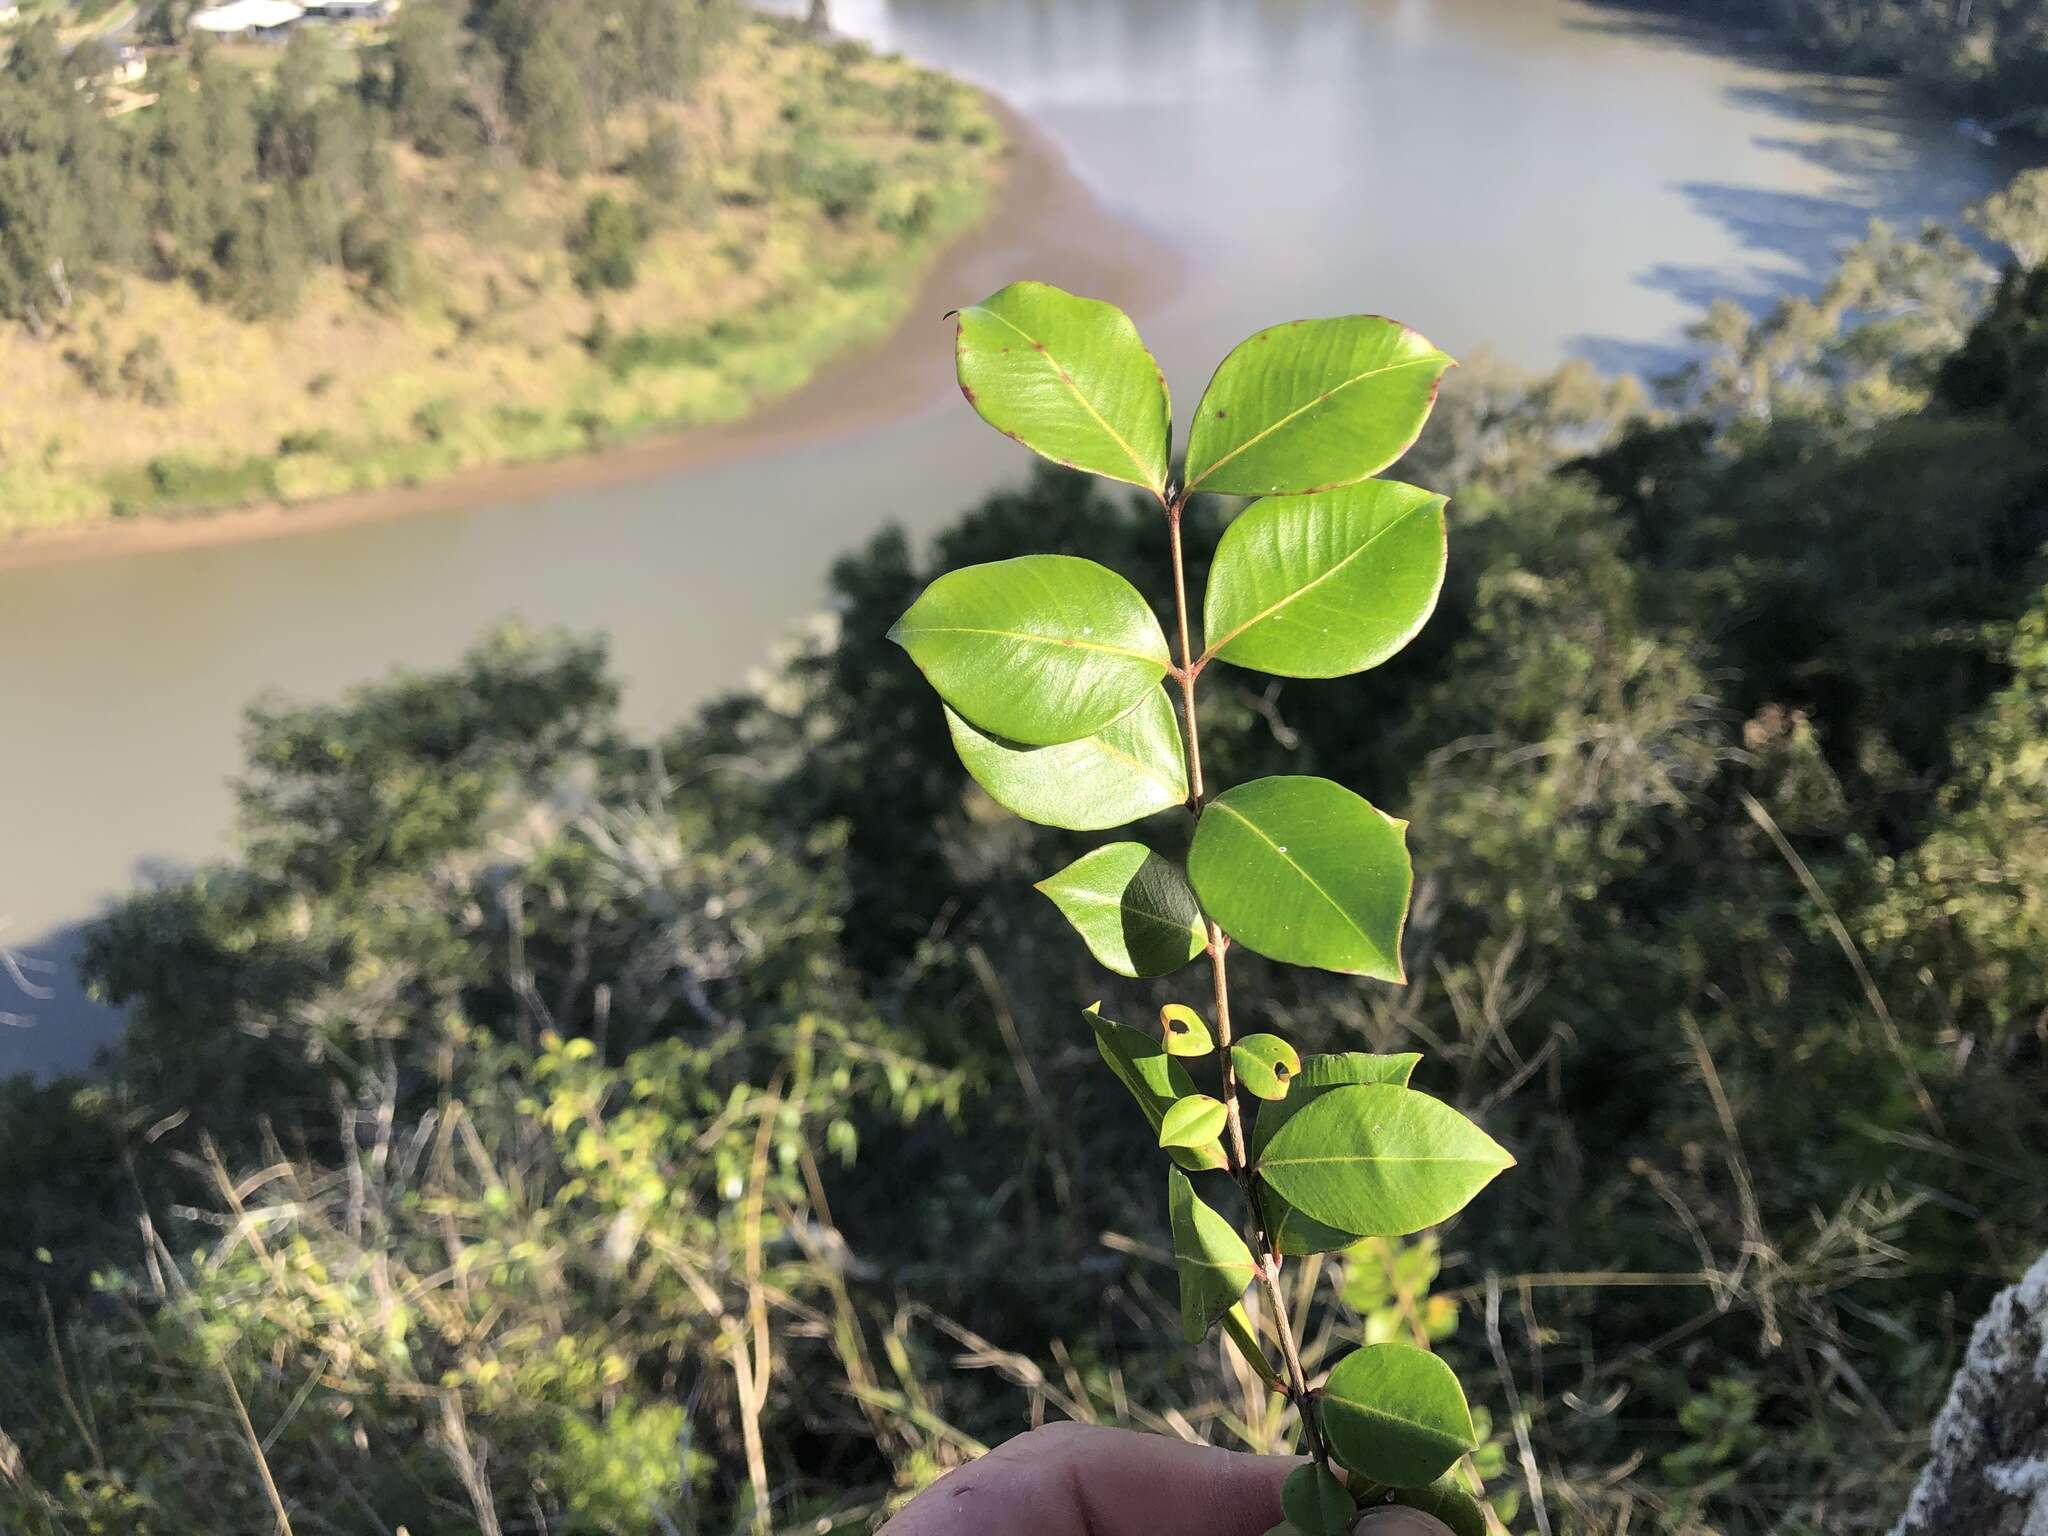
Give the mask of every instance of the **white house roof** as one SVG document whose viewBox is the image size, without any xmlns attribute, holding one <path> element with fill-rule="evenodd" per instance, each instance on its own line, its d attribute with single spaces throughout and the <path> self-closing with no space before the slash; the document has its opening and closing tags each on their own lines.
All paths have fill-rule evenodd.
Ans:
<svg viewBox="0 0 2048 1536">
<path fill-rule="evenodd" d="M 231 34 L 282 27 L 298 21 L 305 13 L 304 7 L 291 0 L 229 0 L 227 3 L 199 11 L 191 18 L 191 26 L 202 31 Z"/>
</svg>

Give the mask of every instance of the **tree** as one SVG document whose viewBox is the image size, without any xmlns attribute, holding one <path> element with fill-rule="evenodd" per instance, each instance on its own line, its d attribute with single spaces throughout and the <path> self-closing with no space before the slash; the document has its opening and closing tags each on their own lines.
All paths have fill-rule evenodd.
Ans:
<svg viewBox="0 0 2048 1536">
<path fill-rule="evenodd" d="M 623 290 L 631 287 L 636 279 L 636 259 L 645 228 L 639 212 L 634 206 L 608 193 L 599 193 L 586 204 L 581 222 L 569 241 L 576 258 L 576 282 L 587 293 L 603 289 Z"/>
<path fill-rule="evenodd" d="M 430 154 L 449 154 L 462 145 L 468 134 L 464 112 L 460 22 L 454 7 L 436 0 L 422 0 L 403 9 L 390 34 L 388 96 L 395 126 L 416 147 Z"/>
<path fill-rule="evenodd" d="M 523 156 L 530 163 L 570 176 L 588 165 L 590 125 L 585 97 L 573 57 L 563 41 L 559 25 L 542 25 L 532 42 L 509 61 L 508 84 L 512 115 L 520 130 Z"/>
</svg>

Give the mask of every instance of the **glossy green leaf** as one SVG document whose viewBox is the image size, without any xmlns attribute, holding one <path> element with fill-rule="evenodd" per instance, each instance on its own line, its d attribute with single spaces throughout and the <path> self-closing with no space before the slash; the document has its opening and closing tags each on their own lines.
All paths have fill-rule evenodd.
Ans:
<svg viewBox="0 0 2048 1536">
<path fill-rule="evenodd" d="M 1162 1042 L 1169 1055 L 1190 1058 L 1205 1056 L 1214 1050 L 1213 1036 L 1205 1020 L 1192 1008 L 1179 1004 L 1167 1004 L 1160 1009 Z"/>
<path fill-rule="evenodd" d="M 1220 1100 L 1208 1095 L 1196 1093 L 1180 1098 L 1165 1111 L 1158 1133 L 1158 1144 L 1164 1148 L 1187 1148 L 1200 1147 L 1216 1140 L 1224 1128 L 1227 1117 L 1226 1107 Z"/>
<path fill-rule="evenodd" d="M 1035 886 L 1059 907 L 1101 964 L 1129 978 L 1168 974 L 1202 951 L 1207 938 L 1196 899 L 1178 868 L 1137 842 L 1117 842 L 1092 851 Z"/>
<path fill-rule="evenodd" d="M 1454 1468 L 1427 1486 L 1415 1488 L 1396 1488 L 1389 1491 L 1389 1502 L 1418 1510 L 1431 1515 L 1450 1528 L 1454 1536 L 1487 1536 L 1487 1522 L 1481 1504 L 1465 1487 Z"/>
<path fill-rule="evenodd" d="M 1272 1390 L 1284 1392 L 1286 1387 L 1280 1374 L 1257 1337 L 1250 1320 L 1240 1303 L 1230 1307 L 1223 1317 L 1224 1329 L 1241 1356 Z"/>
<path fill-rule="evenodd" d="M 890 631 L 948 705 L 981 731 L 1014 743 L 1043 747 L 1095 735 L 1140 704 L 1164 676 L 1169 663 L 1165 637 L 1144 598 L 1122 576 L 1092 561 L 1062 555 L 1033 555 L 955 569 L 934 581 Z"/>
<path fill-rule="evenodd" d="M 1355 793 L 1325 778 L 1284 776 L 1255 780 L 1224 792 L 1203 809 L 1189 852 L 1188 873 L 1204 909 L 1230 937 L 1275 960 L 1394 981 L 1405 980 L 1399 946 L 1413 877 L 1404 838 L 1407 823 L 1385 815 Z"/>
<path fill-rule="evenodd" d="M 1331 1088 L 1306 1102 L 1272 1134 L 1257 1162 L 1259 1177 L 1284 1200 L 1314 1220 L 1344 1232 L 1366 1236 L 1399 1236 L 1435 1225 L 1456 1212 L 1515 1159 L 1481 1129 L 1448 1105 L 1406 1088 L 1377 1084 Z"/>
<path fill-rule="evenodd" d="M 1160 1044 L 1142 1032 L 1101 1016 L 1098 1004 L 1085 1010 L 1103 1060 L 1137 1102 L 1156 1136 L 1166 1110 L 1177 1100 L 1197 1091 L 1185 1068 L 1168 1056 Z M 1204 1147 L 1171 1149 L 1168 1156 L 1182 1167 L 1197 1171 L 1226 1168 L 1227 1161 L 1219 1142 Z"/>
<path fill-rule="evenodd" d="M 1444 497 L 1396 482 L 1375 480 L 1310 496 L 1272 497 L 1255 503 L 1227 527 L 1218 546 L 1205 594 L 1204 625 L 1208 652 L 1236 665 L 1292 678 L 1331 678 L 1378 666 L 1412 640 L 1436 605 L 1446 569 Z"/>
<path fill-rule="evenodd" d="M 1323 1429 L 1333 1455 L 1352 1474 L 1403 1488 L 1428 1486 L 1474 1447 L 1476 1438 L 1464 1395 L 1450 1367 L 1431 1353 L 1402 1342 L 1368 1345 L 1343 1358 L 1330 1373 L 1319 1400 Z"/>
<path fill-rule="evenodd" d="M 1382 1055 L 1360 1052 L 1316 1053 L 1303 1058 L 1290 1092 L 1285 1099 L 1260 1105 L 1252 1133 L 1249 1152 L 1255 1163 L 1274 1133 L 1307 1103 L 1332 1087 L 1377 1083 L 1408 1087 L 1415 1066 L 1422 1060 L 1420 1053 Z"/>
<path fill-rule="evenodd" d="M 1235 1305 L 1254 1277 L 1253 1258 L 1241 1237 L 1229 1222 L 1200 1199 L 1186 1175 L 1177 1168 L 1168 1171 L 1170 1224 L 1180 1282 L 1180 1300 L 1184 1337 L 1190 1342 L 1199 1342 L 1214 1323 Z"/>
<path fill-rule="evenodd" d="M 1289 1525 L 1306 1536 L 1348 1536 L 1357 1512 L 1356 1503 L 1347 1487 L 1326 1467 L 1310 1461 L 1298 1467 L 1284 1480 L 1281 1490 L 1282 1509 Z"/>
<path fill-rule="evenodd" d="M 1371 1083 L 1406 1087 L 1421 1054 L 1376 1055 L 1362 1052 L 1311 1054 L 1305 1061 L 1287 1098 L 1261 1104 L 1250 1137 L 1250 1154 L 1254 1164 L 1279 1127 L 1313 1099 L 1333 1087 Z M 1286 1256 L 1302 1256 L 1345 1248 L 1359 1237 L 1312 1220 L 1281 1198 L 1270 1186 L 1260 1185 L 1258 1193 L 1267 1229 L 1277 1251 Z"/>
<path fill-rule="evenodd" d="M 1280 1100 L 1287 1096 L 1301 1066 L 1299 1055 L 1290 1043 L 1273 1034 L 1259 1033 L 1243 1037 L 1232 1045 L 1231 1054 L 1238 1079 L 1247 1091 L 1262 1100 Z"/>
<path fill-rule="evenodd" d="M 1130 319 L 1114 306 L 1037 282 L 1018 282 L 957 313 L 956 364 L 962 393 L 984 420 L 1041 455 L 1065 465 L 1161 492 L 1168 472 L 1172 409 L 1165 380 Z"/>
<path fill-rule="evenodd" d="M 1155 689 L 1138 706 L 1096 734 L 1056 745 L 1032 747 L 1006 741 L 977 729 L 949 707 L 944 711 L 955 748 L 967 771 L 998 804 L 1031 822 L 1076 831 L 1105 830 L 1184 803 L 1189 792 L 1178 716 L 1164 689 Z"/>
<path fill-rule="evenodd" d="M 1365 480 L 1397 460 L 1417 438 L 1435 400 L 1438 382 L 1452 360 L 1412 330 L 1375 315 L 1299 321 L 1262 330 L 1238 345 L 1219 366 L 1200 402 L 1190 432 L 1185 471 L 1187 489 L 1255 496 L 1301 494 Z"/>
</svg>

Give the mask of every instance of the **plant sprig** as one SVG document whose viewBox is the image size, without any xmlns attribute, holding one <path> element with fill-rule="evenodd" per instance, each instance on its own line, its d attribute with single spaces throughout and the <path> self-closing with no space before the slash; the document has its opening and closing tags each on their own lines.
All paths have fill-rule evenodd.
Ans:
<svg viewBox="0 0 2048 1536">
<path fill-rule="evenodd" d="M 1173 482 L 1171 396 L 1157 364 L 1121 310 L 1041 283 L 1018 282 L 956 315 L 956 360 L 962 393 L 986 421 L 1046 458 L 1149 491 L 1164 514 L 1174 607 L 1173 644 L 1137 588 L 1100 563 L 1038 554 L 954 570 L 933 582 L 891 631 L 940 695 L 962 764 L 996 801 L 1029 820 L 1069 830 L 1104 831 L 1179 805 L 1194 818 L 1184 866 L 1135 840 L 1107 843 L 1039 883 L 1103 966 L 1128 977 L 1164 976 L 1205 954 L 1212 974 L 1207 1017 L 1186 1001 L 1164 1007 L 1157 1037 L 1086 1011 L 1104 1061 L 1137 1100 L 1168 1159 L 1168 1200 L 1186 1338 L 1197 1343 L 1219 1323 L 1250 1366 L 1294 1404 L 1312 1460 L 1287 1483 L 1286 1536 L 1342 1536 L 1366 1499 L 1426 1507 L 1464 1536 L 1485 1530 L 1479 1507 L 1451 1471 L 1476 1442 L 1466 1398 L 1449 1368 L 1422 1348 L 1387 1342 L 1351 1351 L 1312 1387 L 1280 1282 L 1283 1260 L 1433 1227 L 1459 1210 L 1514 1159 L 1464 1115 L 1408 1086 L 1416 1055 L 1301 1054 L 1280 1036 L 1233 1032 L 1227 955 L 1238 944 L 1275 960 L 1398 983 L 1412 876 L 1403 823 L 1329 779 L 1279 775 L 1212 792 L 1203 775 L 1197 683 L 1215 661 L 1295 679 L 1343 677 L 1380 664 L 1412 640 L 1434 609 L 1446 568 L 1444 497 L 1376 477 L 1419 436 L 1451 359 L 1407 327 L 1372 315 L 1295 322 L 1255 333 L 1222 360 L 1194 412 L 1181 482 Z M 1203 601 L 1201 650 L 1195 648 L 1183 544 L 1184 511 L 1199 492 L 1256 497 L 1220 538 Z M 1202 1198 L 1190 1174 L 1227 1171 L 1241 1194 L 1243 1220 L 1233 1225 Z M 1259 1285 L 1281 1363 L 1274 1366 L 1240 1301 Z M 1214 1060 L 1219 1092 L 1200 1090 L 1187 1063 Z"/>
</svg>

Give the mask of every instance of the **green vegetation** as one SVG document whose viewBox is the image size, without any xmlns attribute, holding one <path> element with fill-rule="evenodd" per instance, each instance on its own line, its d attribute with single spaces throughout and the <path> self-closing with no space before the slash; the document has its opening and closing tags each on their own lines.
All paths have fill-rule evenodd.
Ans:
<svg viewBox="0 0 2048 1536">
<path fill-rule="evenodd" d="M 949 571 L 1056 550 L 1129 572 L 1156 621 L 1173 622 L 1157 502 L 1051 468 L 969 513 L 925 552 L 886 534 L 836 568 L 836 623 L 808 634 L 756 692 L 719 702 L 654 743 L 626 739 L 598 647 L 512 633 L 453 670 L 252 717 L 236 858 L 126 902 L 90 935 L 86 967 L 134 1028 L 96 1080 L 7 1087 L 0 1119 L 0 1527 L 34 1536 L 321 1529 L 686 1532 L 853 1527 L 1039 1416 L 1097 1417 L 1277 1450 L 1291 1415 L 1229 1349 L 1184 1346 L 1173 1251 L 1215 1230 L 1182 1195 L 1099 1175 L 1154 1156 L 1168 1104 L 1129 1113 L 1157 1039 L 1109 1026 L 1179 1001 L 1170 982 L 1106 976 L 1030 883 L 1100 840 L 1002 815 L 963 779 L 957 731 L 885 629 Z M 1402 989 L 1232 950 L 1242 1032 L 1292 1042 L 1317 1105 L 1415 1067 L 1521 1164 L 1434 1232 L 1350 1243 L 1288 1268 L 1334 1278 L 1286 1297 L 1311 1380 L 1363 1345 L 1427 1345 L 1471 1388 L 1476 1468 L 1506 1529 L 1582 1533 L 1861 1532 L 1889 1526 L 1972 1316 L 2036 1256 L 2047 1221 L 2048 800 L 2048 279 L 2037 264 L 1988 271 L 1964 245 L 1878 234 L 1821 299 L 1710 321 L 1684 397 L 1654 412 L 1581 367 L 1535 382 L 1461 369 L 1401 473 L 1449 500 L 1453 557 L 1429 624 L 1372 671 L 1331 684 L 1215 665 L 1198 702 L 1205 779 L 1325 778 L 1410 821 L 1415 878 Z M 1097 793 L 1075 821 L 1157 812 L 1140 834 L 1176 854 L 1184 784 Z M 1213 589 L 1239 504 L 1198 496 L 1184 512 L 1188 580 Z M 995 742 L 980 772 L 1020 808 L 1045 792 Z M 1122 737 L 1141 755 L 1174 724 L 1156 713 Z M 2038 263 L 2040 230 L 2007 223 L 2008 248 Z"/>
<path fill-rule="evenodd" d="M 1043 283 L 1019 282 L 957 314 L 957 369 L 964 396 L 989 423 L 1050 460 L 1143 488 L 1162 511 L 1178 653 L 1140 592 L 1107 566 L 1071 556 L 1029 555 L 952 570 L 933 582 L 890 631 L 945 701 L 948 729 L 976 783 L 1031 821 L 1067 831 L 1104 831 L 1181 800 L 1194 822 L 1184 869 L 1135 840 L 1101 845 L 1039 883 L 1101 965 L 1130 979 L 1170 976 L 1206 953 L 1216 1027 L 1184 1000 L 1162 1005 L 1158 1038 L 1086 1011 L 1106 1067 L 1130 1090 L 1169 1161 L 1167 1197 L 1184 1339 L 1199 1345 L 1219 1323 L 1244 1368 L 1284 1397 L 1312 1460 L 1289 1476 L 1281 1536 L 1348 1536 L 1362 1503 L 1422 1503 L 1466 1529 L 1483 1526 L 1477 1471 L 1452 1472 L 1478 1448 L 1467 1400 L 1453 1372 L 1421 1346 L 1383 1339 L 1344 1355 L 1312 1392 L 1288 1302 L 1282 1254 L 1313 1255 L 1438 1227 L 1514 1161 L 1471 1120 L 1408 1086 L 1415 1056 L 1302 1055 L 1274 1033 L 1234 1034 L 1226 958 L 1233 948 L 1335 973 L 1404 981 L 1400 949 L 1413 880 L 1402 824 L 1330 779 L 1278 774 L 1218 792 L 1206 788 L 1198 726 L 1198 681 L 1218 659 L 1280 677 L 1336 677 L 1386 661 L 1428 618 L 1446 574 L 1442 496 L 1374 478 L 1416 441 L 1452 360 L 1405 326 L 1376 316 L 1305 320 L 1259 332 L 1225 357 L 1194 410 L 1183 486 L 1171 477 L 1172 407 L 1165 378 L 1126 314 Z M 1199 655 L 1192 644 L 1182 525 L 1196 486 L 1256 495 L 1215 550 Z M 1228 1220 L 1197 1192 L 1187 1172 L 1228 1171 L 1239 1215 Z M 1200 1092 L 1189 1063 L 1214 1068 L 1219 1094 Z M 1182 713 L 1159 715 L 1170 677 Z M 1243 1305 L 1257 1277 L 1263 1320 Z M 1247 1134 L 1244 1095 L 1258 1115 Z"/>
<path fill-rule="evenodd" d="M 1902 76 L 1963 110 L 1979 114 L 1996 131 L 2048 137 L 2048 74 L 2044 74 L 2044 43 L 2048 43 L 2048 4 L 2041 0 L 1741 0 L 1740 4 L 1702 6 L 1683 0 L 1620 0 L 1654 9 L 1704 13 L 1716 26 L 1749 20 L 1796 48 L 1850 69 Z"/>
<path fill-rule="evenodd" d="M 121 515 L 376 489 L 479 465 L 563 454 L 657 427 L 727 420 L 803 381 L 830 354 L 889 330 L 939 247 L 978 218 L 999 168 L 999 135 L 974 92 L 909 65 L 752 19 L 726 0 L 643 0 L 622 12 L 512 0 L 471 8 L 420 0 L 381 33 L 302 25 L 284 47 L 208 43 L 153 57 L 144 109 L 108 117 L 42 23 L 22 34 L 0 72 L 0 356 L 21 384 L 0 412 L 0 534 Z M 184 14 L 172 5 L 153 13 L 152 34 L 179 38 Z"/>
</svg>

